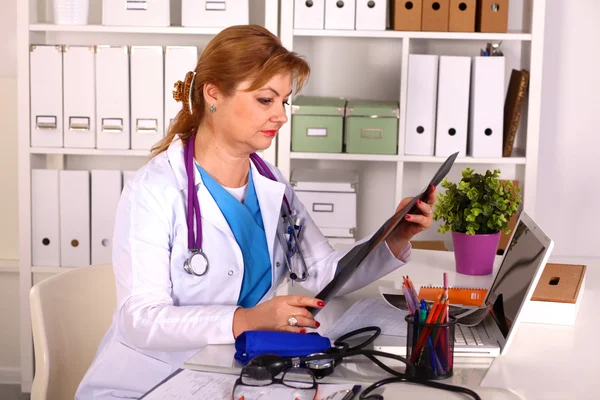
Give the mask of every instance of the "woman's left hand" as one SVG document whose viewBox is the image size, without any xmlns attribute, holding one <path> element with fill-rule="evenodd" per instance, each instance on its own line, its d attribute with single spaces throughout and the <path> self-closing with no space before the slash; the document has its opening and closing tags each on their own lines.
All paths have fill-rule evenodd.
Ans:
<svg viewBox="0 0 600 400">
<path fill-rule="evenodd" d="M 402 249 L 406 246 L 413 236 L 425 230 L 430 227 L 432 223 L 433 209 L 436 199 L 435 187 L 430 186 L 427 192 L 427 200 L 423 202 L 419 200 L 416 205 L 422 214 L 406 214 L 405 221 L 401 221 L 398 225 L 386 240 L 387 244 L 394 255 L 398 256 Z M 413 198 L 404 198 L 397 207 L 396 212 L 408 204 Z"/>
</svg>

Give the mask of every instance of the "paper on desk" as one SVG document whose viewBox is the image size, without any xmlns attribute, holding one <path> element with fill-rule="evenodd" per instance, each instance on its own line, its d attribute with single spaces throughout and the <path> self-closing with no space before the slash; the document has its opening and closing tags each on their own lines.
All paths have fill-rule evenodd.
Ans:
<svg viewBox="0 0 600 400">
<path fill-rule="evenodd" d="M 406 333 L 407 327 L 404 318 L 408 312 L 399 310 L 389 305 L 382 299 L 364 298 L 359 300 L 346 311 L 342 317 L 333 324 L 333 326 L 325 336 L 334 340 L 347 333 L 354 330 L 369 326 L 378 326 L 381 330 L 381 335 L 401 336 L 406 337 Z"/>
<path fill-rule="evenodd" d="M 159 386 L 142 399 L 147 400 L 184 400 L 211 399 L 231 399 L 234 385 L 239 375 L 222 374 L 184 369 Z M 256 400 L 297 398 L 303 400 L 308 399 L 313 400 L 314 390 L 295 389 L 280 385 L 270 385 L 261 387 L 251 387 L 244 394 L 244 400 Z M 319 384 L 317 400 L 323 399 L 339 390 L 351 389 L 353 384 Z"/>
</svg>

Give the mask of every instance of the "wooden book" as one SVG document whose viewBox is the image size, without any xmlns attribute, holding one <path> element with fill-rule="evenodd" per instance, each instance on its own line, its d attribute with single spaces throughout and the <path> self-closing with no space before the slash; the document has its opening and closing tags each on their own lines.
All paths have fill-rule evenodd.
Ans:
<svg viewBox="0 0 600 400">
<path fill-rule="evenodd" d="M 529 84 L 529 72 L 524 69 L 520 71 L 513 69 L 511 75 L 505 101 L 504 114 L 503 151 L 503 157 L 510 157 L 512 153 L 516 134 L 519 126 L 520 118 L 527 93 Z"/>
<path fill-rule="evenodd" d="M 586 271 L 586 265 L 570 264 L 547 263 L 531 298 L 534 301 L 541 301 L 567 303 L 576 303 Z"/>
</svg>

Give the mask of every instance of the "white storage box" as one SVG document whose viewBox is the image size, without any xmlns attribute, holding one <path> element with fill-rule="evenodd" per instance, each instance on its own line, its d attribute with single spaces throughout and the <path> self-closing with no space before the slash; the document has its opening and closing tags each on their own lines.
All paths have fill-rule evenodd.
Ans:
<svg viewBox="0 0 600 400">
<path fill-rule="evenodd" d="M 340 30 L 355 30 L 356 5 L 356 0 L 325 0 L 325 29 Z"/>
<path fill-rule="evenodd" d="M 294 29 L 324 29 L 325 9 L 325 0 L 294 0 Z"/>
<path fill-rule="evenodd" d="M 223 28 L 235 25 L 245 25 L 249 23 L 249 0 L 182 0 L 182 26 L 189 27 L 210 27 Z"/>
<path fill-rule="evenodd" d="M 170 0 L 102 0 L 102 21 L 103 25 L 118 26 L 159 26 L 163 27 L 170 26 Z"/>
<path fill-rule="evenodd" d="M 557 264 L 549 263 L 545 267 L 531 299 L 525 304 L 522 314 L 522 322 L 558 325 L 574 325 L 579 310 L 583 295 L 585 283 L 585 275 L 586 265 Z"/>
<path fill-rule="evenodd" d="M 355 171 L 333 170 L 297 169 L 292 172 L 291 182 L 299 199 L 303 203 L 312 219 L 326 237 L 331 238 L 354 238 L 356 229 L 358 175 Z"/>
<path fill-rule="evenodd" d="M 356 30 L 385 30 L 387 23 L 387 0 L 356 0 L 356 24 L 355 26 Z"/>
</svg>

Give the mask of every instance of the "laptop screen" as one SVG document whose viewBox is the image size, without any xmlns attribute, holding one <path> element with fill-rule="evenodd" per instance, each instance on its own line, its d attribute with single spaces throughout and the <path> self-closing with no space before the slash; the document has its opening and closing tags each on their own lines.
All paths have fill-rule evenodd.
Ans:
<svg viewBox="0 0 600 400">
<path fill-rule="evenodd" d="M 521 306 L 525 302 L 528 289 L 545 254 L 546 246 L 527 226 L 524 222 L 520 220 L 503 259 L 502 263 L 491 287 L 486 302 L 490 304 L 494 304 L 493 317 L 504 337 L 506 338 Z"/>
</svg>

